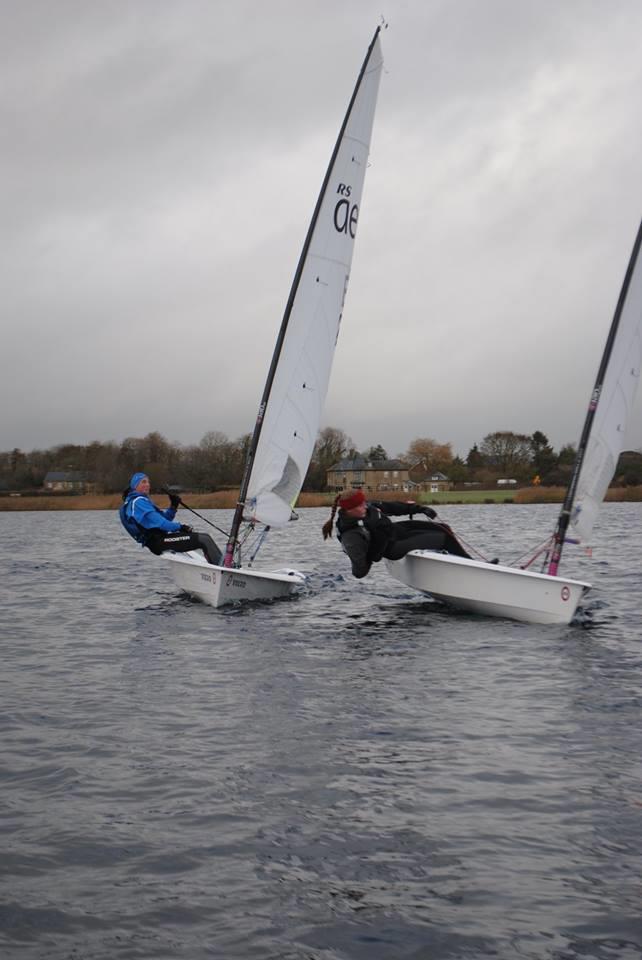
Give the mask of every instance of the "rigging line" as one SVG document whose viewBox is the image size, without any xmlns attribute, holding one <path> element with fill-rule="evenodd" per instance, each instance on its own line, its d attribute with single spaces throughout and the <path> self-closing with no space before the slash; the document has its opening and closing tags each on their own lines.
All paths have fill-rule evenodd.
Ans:
<svg viewBox="0 0 642 960">
<path fill-rule="evenodd" d="M 188 507 L 184 504 L 182 504 L 183 507 L 193 513 L 202 520 L 207 523 L 221 534 L 226 537 L 229 535 L 228 532 L 218 526 L 200 514 Z"/>
<path fill-rule="evenodd" d="M 238 559 L 239 567 L 241 564 L 241 551 L 246 545 L 253 533 L 256 533 L 256 537 L 253 543 L 249 544 L 248 549 L 250 553 L 246 566 L 251 567 L 267 535 L 271 528 L 269 524 L 264 526 L 258 533 L 255 529 L 256 521 L 249 521 L 243 535 L 237 543 L 237 548 L 236 552 Z"/>
<path fill-rule="evenodd" d="M 254 524 L 251 522 L 247 524 L 247 525 L 238 541 L 238 545 L 239 549 L 244 546 L 254 530 Z"/>
<path fill-rule="evenodd" d="M 521 569 L 526 569 L 532 565 L 542 553 L 545 553 L 542 569 L 543 572 L 548 563 L 548 558 L 555 541 L 554 533 L 534 548 L 532 553 L 529 551 L 516 558 L 510 565 L 517 566 Z M 568 537 L 565 537 L 564 543 L 581 544 L 580 540 Z M 529 558 L 525 562 L 521 562 L 525 558 Z"/>
<path fill-rule="evenodd" d="M 247 565 L 251 567 L 270 529 L 270 525 L 266 525 L 260 533 L 257 538 L 256 544 L 253 550 L 250 555 L 249 560 Z"/>
<path fill-rule="evenodd" d="M 546 550 L 550 549 L 553 537 L 549 536 L 546 540 L 537 545 L 532 551 L 528 551 L 517 557 L 510 565 L 518 567 L 521 569 L 526 569 Z"/>
<path fill-rule="evenodd" d="M 241 559 L 242 550 L 246 543 L 254 528 L 253 522 L 249 522 L 245 528 L 239 528 L 239 531 L 243 530 L 242 535 L 237 537 L 235 545 L 234 554 L 236 558 L 238 566 L 242 566 Z"/>
<path fill-rule="evenodd" d="M 228 537 L 229 533 L 221 528 L 189 506 L 179 497 L 179 505 L 190 512 L 222 534 L 223 536 Z M 170 493 L 166 488 L 162 488 L 164 492 Z"/>
<path fill-rule="evenodd" d="M 542 560 L 541 572 L 543 573 L 549 570 L 549 565 L 551 558 L 553 552 L 555 548 L 555 535 L 554 533 L 546 546 L 543 562 Z"/>
<path fill-rule="evenodd" d="M 466 550 L 468 553 L 475 554 L 484 562 L 488 562 L 488 560 L 480 550 L 470 544 L 462 537 L 448 524 L 443 524 L 450 529 L 453 535 Z M 437 520 L 433 522 L 442 522 Z"/>
</svg>

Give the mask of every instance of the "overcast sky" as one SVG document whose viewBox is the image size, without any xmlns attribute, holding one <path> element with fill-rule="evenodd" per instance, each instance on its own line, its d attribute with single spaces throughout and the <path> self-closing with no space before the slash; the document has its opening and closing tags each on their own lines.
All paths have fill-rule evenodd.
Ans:
<svg viewBox="0 0 642 960">
<path fill-rule="evenodd" d="M 113 440 L 160 431 L 168 440 L 194 444 L 210 429 L 235 438 L 252 429 L 271 353 L 318 190 L 362 60 L 382 12 L 390 25 L 382 36 L 384 65 L 348 296 L 322 425 L 345 429 L 360 450 L 380 442 L 393 457 L 418 436 L 450 443 L 461 456 L 493 430 L 543 431 L 556 448 L 577 438 L 642 211 L 642 4 L 637 0 L 392 0 L 384 4 L 351 0 L 0 0 L 2 350 L 0 354 L 0 450 Z M 642 448 L 642 415 L 628 445 Z"/>
</svg>

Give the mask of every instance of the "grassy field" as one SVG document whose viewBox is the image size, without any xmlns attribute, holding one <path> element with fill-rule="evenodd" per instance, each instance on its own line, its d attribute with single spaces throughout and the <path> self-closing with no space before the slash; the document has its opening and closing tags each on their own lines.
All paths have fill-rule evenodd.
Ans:
<svg viewBox="0 0 642 960">
<path fill-rule="evenodd" d="M 439 504 L 466 503 L 512 503 L 517 502 L 517 495 L 519 491 L 502 489 L 478 490 L 467 489 L 430 493 L 425 493 L 420 496 L 421 502 L 432 505 Z"/>
<path fill-rule="evenodd" d="M 436 493 L 425 493 L 414 498 L 419 502 L 431 505 L 497 503 L 505 504 L 546 503 L 562 503 L 565 491 L 563 487 L 530 487 L 510 491 L 493 489 L 485 490 L 460 490 Z M 0 496 L 0 511 L 87 510 L 117 510 L 122 501 L 120 494 L 90 494 L 73 496 L 60 495 L 42 496 Z M 183 492 L 184 502 L 195 509 L 231 509 L 236 505 L 237 491 L 220 491 L 206 494 Z M 328 493 L 301 493 L 297 505 L 297 509 L 313 507 L 331 507 L 334 496 Z M 642 501 L 642 486 L 609 489 L 605 500 L 637 502 Z M 372 494 L 373 499 L 401 500 L 410 499 L 407 494 Z M 168 498 L 163 494 L 151 494 L 160 507 L 168 506 Z"/>
</svg>

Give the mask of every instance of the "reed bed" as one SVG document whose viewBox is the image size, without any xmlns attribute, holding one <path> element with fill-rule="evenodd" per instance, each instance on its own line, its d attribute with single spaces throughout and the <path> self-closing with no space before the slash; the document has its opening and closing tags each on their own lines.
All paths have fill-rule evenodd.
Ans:
<svg viewBox="0 0 642 960">
<path fill-rule="evenodd" d="M 61 495 L 39 496 L 10 496 L 0 497 L 0 511 L 93 510 L 117 510 L 122 504 L 122 494 L 109 494 Z M 180 495 L 187 505 L 197 510 L 210 509 L 232 509 L 237 505 L 238 491 L 226 491 L 207 493 L 193 493 L 186 491 Z M 296 508 L 330 506 L 333 498 L 331 494 L 317 493 L 301 493 Z M 152 499 L 162 508 L 169 505 L 168 495 L 152 492 Z"/>
<path fill-rule="evenodd" d="M 521 504 L 563 502 L 567 489 L 563 487 L 526 487 L 514 492 L 514 501 Z M 642 501 L 642 486 L 615 487 L 607 490 L 605 498 L 606 502 L 637 502 Z"/>
<path fill-rule="evenodd" d="M 427 504 L 488 503 L 498 502 L 503 504 L 562 503 L 565 493 L 565 487 L 527 487 L 499 494 L 498 490 L 485 490 L 467 491 L 463 500 L 461 491 L 452 491 L 440 493 L 438 500 L 430 494 L 415 495 L 414 499 Z M 33 496 L 0 496 L 0 511 L 95 510 L 117 510 L 122 502 L 121 494 L 101 494 Z M 180 495 L 185 503 L 196 510 L 211 509 L 234 509 L 239 491 L 225 490 L 209 493 L 197 493 L 185 492 Z M 609 488 L 605 500 L 613 502 L 642 502 L 642 486 Z M 331 507 L 334 497 L 331 493 L 304 492 L 299 497 L 296 508 Z M 386 492 L 372 495 L 372 499 L 400 500 L 411 499 L 410 495 L 402 492 Z M 166 494 L 151 494 L 161 508 L 169 503 Z"/>
</svg>

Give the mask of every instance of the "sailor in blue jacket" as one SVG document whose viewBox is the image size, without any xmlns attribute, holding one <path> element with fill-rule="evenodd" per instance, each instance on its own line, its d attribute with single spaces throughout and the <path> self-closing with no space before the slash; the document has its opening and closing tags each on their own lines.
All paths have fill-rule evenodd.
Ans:
<svg viewBox="0 0 642 960">
<path fill-rule="evenodd" d="M 119 511 L 120 519 L 128 534 L 156 555 L 159 555 L 165 551 L 185 552 L 197 549 L 202 551 L 210 564 L 219 565 L 222 558 L 221 551 L 209 535 L 192 531 L 191 527 L 180 523 L 174 519 L 181 499 L 175 494 L 170 493 L 170 507 L 163 511 L 150 499 L 150 481 L 146 474 L 138 472 L 133 474 L 128 488 L 123 494 L 123 503 Z"/>
</svg>

